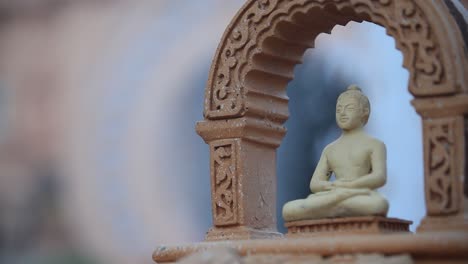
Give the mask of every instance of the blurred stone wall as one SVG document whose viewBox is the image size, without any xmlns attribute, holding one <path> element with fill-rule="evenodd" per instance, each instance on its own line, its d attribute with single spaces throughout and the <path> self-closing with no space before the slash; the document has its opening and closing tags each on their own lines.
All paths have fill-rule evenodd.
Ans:
<svg viewBox="0 0 468 264">
<path fill-rule="evenodd" d="M 211 224 L 211 215 L 208 148 L 194 130 L 194 123 L 202 118 L 205 85 L 211 61 L 223 31 L 244 1 L 199 0 L 195 1 L 152 0 L 134 1 L 5 1 L 0 1 L 0 263 L 151 263 L 151 252 L 156 244 L 175 244 L 200 241 Z M 401 67 L 402 58 L 393 41 L 381 27 L 367 23 L 351 23 L 345 27 L 336 27 L 331 35 L 323 34 L 316 39 L 316 48 L 306 52 L 303 65 L 297 66 L 294 79 L 288 87 L 291 117 L 286 124 L 288 132 L 278 152 L 278 212 L 286 201 L 307 196 L 310 179 L 322 149 L 340 134 L 334 123 L 334 106 L 337 94 L 351 83 L 358 83 L 370 97 L 373 109 L 368 127 L 370 133 L 387 143 L 389 178 L 387 186 L 380 190 L 391 202 L 390 216 L 411 219 L 417 223 L 424 214 L 421 133 L 420 120 L 410 105 L 411 96 L 407 91 L 407 71 Z M 278 215 L 280 230 L 283 223 Z"/>
</svg>

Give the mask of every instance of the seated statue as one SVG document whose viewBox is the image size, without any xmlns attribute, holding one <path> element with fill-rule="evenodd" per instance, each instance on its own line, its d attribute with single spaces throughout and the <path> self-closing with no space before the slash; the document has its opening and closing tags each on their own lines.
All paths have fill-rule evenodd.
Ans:
<svg viewBox="0 0 468 264">
<path fill-rule="evenodd" d="M 378 215 L 385 216 L 389 206 L 387 200 L 374 190 L 386 184 L 386 148 L 383 142 L 371 137 L 364 132 L 363 127 L 367 122 L 370 114 L 370 105 L 368 99 L 357 86 L 352 85 L 338 97 L 336 108 L 336 122 L 342 130 L 342 134 L 339 138 L 324 149 L 310 183 L 311 194 L 305 199 L 294 200 L 285 204 L 283 208 L 283 217 L 285 221 L 293 221 L 313 219 Z M 334 172 L 336 180 L 332 182 L 329 179 Z"/>
</svg>

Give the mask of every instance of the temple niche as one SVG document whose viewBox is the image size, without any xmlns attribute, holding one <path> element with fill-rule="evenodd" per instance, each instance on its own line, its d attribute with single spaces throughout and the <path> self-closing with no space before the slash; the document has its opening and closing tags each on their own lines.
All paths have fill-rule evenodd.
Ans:
<svg viewBox="0 0 468 264">
<path fill-rule="evenodd" d="M 367 134 L 364 130 L 371 113 L 371 106 L 368 98 L 357 85 L 351 85 L 337 98 L 335 114 L 337 123 L 341 130 L 341 135 L 323 149 L 320 159 L 316 167 L 310 182 L 310 194 L 305 198 L 287 202 L 282 209 L 282 215 L 288 228 L 288 235 L 305 234 L 303 235 L 334 234 L 345 231 L 349 233 L 372 232 L 403 232 L 409 230 L 409 221 L 386 218 L 389 208 L 389 202 L 380 194 L 376 190 L 387 182 L 387 157 L 386 145 L 381 141 Z M 332 174 L 336 177 L 336 181 L 331 180 Z M 374 227 L 370 228 L 373 222 Z"/>
<path fill-rule="evenodd" d="M 453 4 L 441 1 L 409 0 L 331 0 L 313 1 L 249 0 L 236 15 L 224 33 L 213 61 L 207 85 L 204 106 L 204 120 L 197 124 L 196 130 L 209 146 L 211 159 L 210 168 L 213 226 L 207 233 L 205 243 L 174 247 L 159 246 L 153 254 L 153 259 L 159 263 L 181 261 L 188 263 L 207 263 L 231 256 L 227 263 L 260 263 L 284 263 L 292 261 L 296 263 L 341 263 L 437 263 L 461 263 L 468 260 L 468 204 L 466 190 L 466 116 L 468 112 L 467 52 L 462 30 L 466 26 L 454 12 Z M 407 232 L 407 221 L 385 218 L 380 209 L 379 216 L 349 219 L 324 217 L 317 222 L 288 226 L 288 235 L 284 236 L 276 230 L 276 151 L 286 132 L 284 125 L 289 115 L 286 85 L 292 79 L 294 66 L 300 63 L 305 51 L 312 47 L 318 34 L 330 31 L 335 25 L 344 25 L 351 21 L 375 23 L 385 28 L 387 33 L 395 39 L 396 47 L 403 53 L 403 65 L 409 72 L 408 90 L 414 97 L 411 103 L 422 118 L 424 155 L 424 175 L 410 175 L 414 177 L 424 177 L 426 215 L 414 234 Z M 346 234 L 336 232 L 347 228 L 353 231 Z M 298 217 L 288 220 L 311 220 Z M 225 252 L 214 248 L 231 248 Z M 318 232 L 332 235 L 319 236 Z"/>
</svg>

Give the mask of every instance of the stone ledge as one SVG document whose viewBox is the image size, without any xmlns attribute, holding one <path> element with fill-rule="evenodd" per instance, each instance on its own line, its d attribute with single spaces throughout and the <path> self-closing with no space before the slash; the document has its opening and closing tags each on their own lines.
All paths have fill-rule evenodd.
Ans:
<svg viewBox="0 0 468 264">
<path fill-rule="evenodd" d="M 286 133 L 286 128 L 282 125 L 265 119 L 261 119 L 254 117 L 244 117 L 225 120 L 206 120 L 197 122 L 196 127 L 196 131 L 204 140 L 208 145 L 211 141 L 229 138 L 241 138 L 241 139 L 277 148 L 281 142 Z"/>
<path fill-rule="evenodd" d="M 159 263 L 173 262 L 196 252 L 219 248 L 231 248 L 237 251 L 241 256 L 265 254 L 272 255 L 279 255 L 283 254 L 294 255 L 307 255 L 314 254 L 322 256 L 329 256 L 347 254 L 370 254 L 375 253 L 389 255 L 409 254 L 416 259 L 428 259 L 432 260 L 443 259 L 461 260 L 456 263 L 465 263 L 468 259 L 468 232 L 464 231 L 456 232 L 429 232 L 421 234 L 401 233 L 395 233 L 383 235 L 371 234 L 336 236 L 327 237 L 323 236 L 315 237 L 281 238 L 273 239 L 239 240 L 208 242 L 203 242 L 189 245 L 171 246 L 160 246 L 153 252 L 153 260 Z M 443 263 L 441 262 L 431 262 L 434 263 Z"/>
<path fill-rule="evenodd" d="M 205 238 L 206 241 L 213 241 L 230 240 L 234 239 L 238 240 L 257 239 L 268 239 L 279 238 L 283 237 L 283 234 L 274 231 L 268 230 L 262 230 L 250 228 L 243 226 L 237 226 L 233 227 L 229 227 L 219 228 L 214 227 L 209 230 L 206 235 Z"/>
<path fill-rule="evenodd" d="M 394 218 L 389 218 L 378 216 L 367 216 L 365 217 L 355 217 L 333 218 L 311 220 L 307 220 L 286 222 L 285 225 L 288 230 L 287 237 L 302 236 L 330 235 L 333 234 L 379 234 L 401 232 L 409 232 L 409 226 L 413 223 L 410 221 Z"/>
</svg>

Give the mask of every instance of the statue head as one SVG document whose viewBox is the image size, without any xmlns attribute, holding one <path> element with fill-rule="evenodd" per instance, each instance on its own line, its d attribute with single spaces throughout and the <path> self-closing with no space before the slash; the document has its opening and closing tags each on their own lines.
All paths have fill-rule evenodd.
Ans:
<svg viewBox="0 0 468 264">
<path fill-rule="evenodd" d="M 345 92 L 341 93 L 337 100 L 336 111 L 336 120 L 339 127 L 344 130 L 348 131 L 363 127 L 367 123 L 370 113 L 370 104 L 368 98 L 364 95 L 359 87 L 355 85 L 350 85 Z"/>
</svg>

